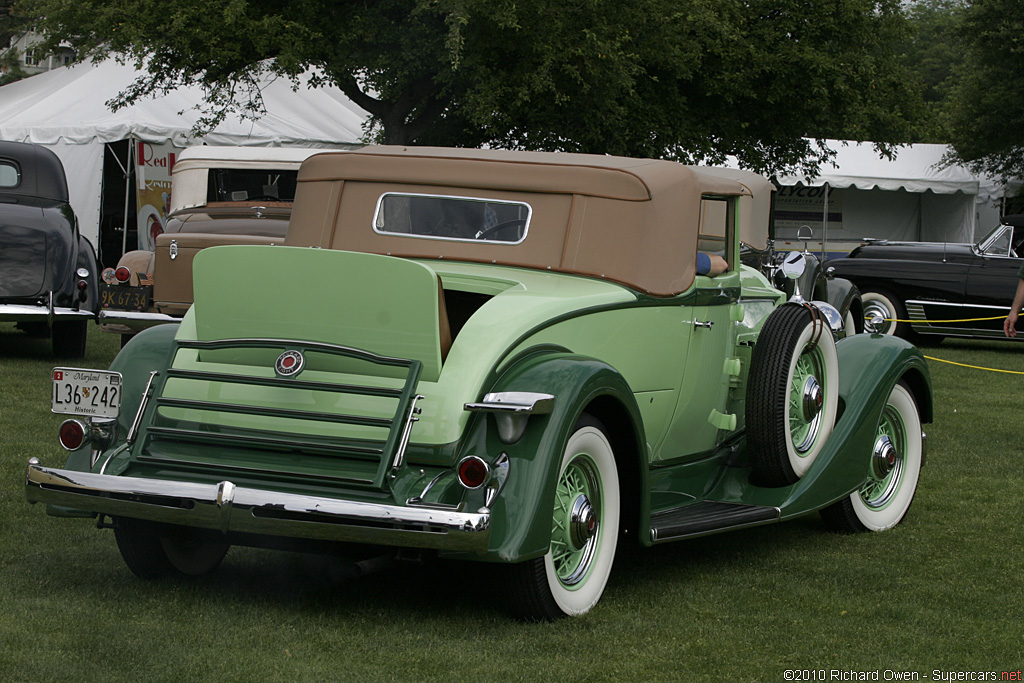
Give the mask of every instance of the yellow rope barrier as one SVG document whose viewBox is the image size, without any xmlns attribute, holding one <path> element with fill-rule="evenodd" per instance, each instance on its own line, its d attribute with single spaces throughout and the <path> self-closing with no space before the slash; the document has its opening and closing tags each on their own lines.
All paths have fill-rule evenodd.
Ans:
<svg viewBox="0 0 1024 683">
<path fill-rule="evenodd" d="M 1015 374 L 1024 375 L 1024 371 L 1017 371 L 996 369 L 964 364 L 925 355 L 924 358 L 930 360 L 949 364 L 967 368 L 1010 374 Z"/>
<path fill-rule="evenodd" d="M 1015 374 L 1024 375 L 1024 371 L 1017 371 L 988 368 L 960 363 L 925 355 L 924 358 L 935 361 L 972 369 L 1010 374 Z M 996 320 L 1006 318 L 1006 316 L 994 316 L 992 317 L 966 319 L 948 320 L 919 320 L 915 321 L 911 320 L 884 319 L 885 322 L 901 322 L 912 323 L 916 322 L 935 323 L 942 323 L 965 322 Z"/>
</svg>

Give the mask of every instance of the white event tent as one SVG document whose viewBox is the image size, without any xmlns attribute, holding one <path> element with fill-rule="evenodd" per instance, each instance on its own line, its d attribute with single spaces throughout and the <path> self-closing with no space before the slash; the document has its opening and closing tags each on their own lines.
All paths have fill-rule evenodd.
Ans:
<svg viewBox="0 0 1024 683">
<path fill-rule="evenodd" d="M 191 129 L 202 114 L 195 107 L 202 102 L 202 90 L 197 87 L 179 88 L 159 97 L 146 98 L 113 113 L 106 103 L 133 83 L 140 73 L 132 66 L 109 59 L 98 64 L 88 63 L 59 68 L 0 87 L 0 139 L 41 144 L 53 150 L 63 162 L 68 178 L 71 201 L 84 235 L 96 244 L 99 230 L 104 163 L 123 163 L 105 152 L 106 144 L 124 141 L 170 145 L 179 148 L 200 144 L 250 146 L 277 146 L 345 148 L 359 144 L 367 114 L 335 88 L 294 89 L 287 79 L 269 78 L 261 90 L 267 114 L 253 122 L 231 114 L 223 123 L 197 140 Z"/>
<path fill-rule="evenodd" d="M 871 143 L 829 141 L 829 146 L 837 153 L 834 162 L 823 164 L 817 177 L 784 176 L 775 179 L 779 189 L 775 199 L 775 222 L 777 243 L 795 239 L 798 228 L 805 224 L 813 229 L 812 251 L 825 239 L 828 251 L 847 251 L 867 237 L 909 241 L 973 242 L 998 223 L 1001 201 L 1007 188 L 992 179 L 974 174 L 964 166 L 944 164 L 943 158 L 950 149 L 946 144 L 917 144 L 898 147 L 892 159 L 882 158 Z"/>
</svg>

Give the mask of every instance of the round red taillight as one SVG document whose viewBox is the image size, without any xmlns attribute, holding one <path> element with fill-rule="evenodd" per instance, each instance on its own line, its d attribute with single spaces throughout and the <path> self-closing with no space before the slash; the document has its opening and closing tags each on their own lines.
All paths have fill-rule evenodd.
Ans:
<svg viewBox="0 0 1024 683">
<path fill-rule="evenodd" d="M 486 483 L 489 473 L 489 467 L 486 462 L 476 456 L 468 456 L 460 461 L 458 468 L 458 475 L 460 483 L 465 487 L 469 489 L 475 489 L 479 488 Z"/>
<path fill-rule="evenodd" d="M 86 436 L 87 432 L 84 424 L 78 420 L 68 419 L 62 423 L 59 429 L 59 440 L 63 448 L 69 451 L 74 451 L 81 447 L 86 441 Z"/>
<path fill-rule="evenodd" d="M 87 281 L 83 280 L 79 280 L 77 284 L 77 288 L 81 291 L 85 291 L 88 287 L 88 285 Z"/>
<path fill-rule="evenodd" d="M 121 266 L 116 269 L 115 273 L 115 277 L 118 282 L 124 283 L 129 281 L 131 276 L 131 271 L 126 266 Z"/>
</svg>

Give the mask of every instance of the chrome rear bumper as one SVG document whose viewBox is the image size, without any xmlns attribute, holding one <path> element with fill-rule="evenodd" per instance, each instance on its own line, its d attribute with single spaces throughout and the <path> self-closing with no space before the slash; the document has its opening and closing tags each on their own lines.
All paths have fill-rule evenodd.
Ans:
<svg viewBox="0 0 1024 683">
<path fill-rule="evenodd" d="M 29 463 L 26 476 L 26 496 L 30 503 L 41 502 L 92 512 L 216 530 L 308 539 L 331 540 L 457 551 L 484 552 L 488 546 L 490 512 L 468 513 L 420 507 L 408 507 L 278 492 L 237 486 L 228 481 L 210 484 L 105 475 L 42 467 L 34 457 Z"/>
<path fill-rule="evenodd" d="M 95 319 L 96 315 L 93 311 L 61 307 L 49 307 L 45 305 L 15 304 L 0 304 L 0 321 L 44 321 L 51 322 L 55 319 L 63 320 L 68 319 Z"/>
<path fill-rule="evenodd" d="M 182 318 L 160 313 L 106 309 L 101 309 L 98 313 L 98 321 L 103 331 L 119 334 L 127 334 L 136 333 L 157 325 L 169 323 L 180 323 Z"/>
</svg>

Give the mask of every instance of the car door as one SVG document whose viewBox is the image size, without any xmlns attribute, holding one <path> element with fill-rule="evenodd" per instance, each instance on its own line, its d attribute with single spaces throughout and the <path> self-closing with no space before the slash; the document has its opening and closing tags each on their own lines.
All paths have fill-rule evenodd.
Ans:
<svg viewBox="0 0 1024 683">
<path fill-rule="evenodd" d="M 731 431 L 733 419 L 726 413 L 730 378 L 726 371 L 726 359 L 732 348 L 733 323 L 730 317 L 730 305 L 680 306 L 680 325 L 691 328 L 690 342 L 673 422 L 659 456 L 663 459 L 685 458 L 705 454 L 717 446 L 722 435 Z"/>
<path fill-rule="evenodd" d="M 965 304 L 962 317 L 972 321 L 964 324 L 978 336 L 1003 336 L 1002 320 L 1008 313 L 1017 286 L 1019 269 L 1024 261 L 1012 247 L 1013 228 L 1004 225 L 1005 229 L 999 239 L 989 243 L 984 251 L 976 250 L 976 257 L 969 266 L 965 296 Z M 994 320 L 984 320 L 984 318 L 998 318 Z"/>
</svg>

